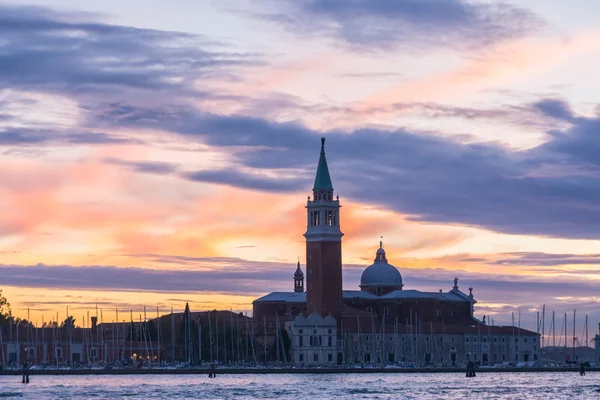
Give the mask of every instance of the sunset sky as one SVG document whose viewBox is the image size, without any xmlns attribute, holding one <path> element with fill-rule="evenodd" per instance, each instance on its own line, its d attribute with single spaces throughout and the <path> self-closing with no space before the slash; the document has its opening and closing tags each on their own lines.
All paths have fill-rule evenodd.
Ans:
<svg viewBox="0 0 600 400">
<path fill-rule="evenodd" d="M 0 286 L 17 316 L 26 317 L 29 307 L 33 322 L 65 317 L 66 307 L 78 319 L 96 307 L 107 311 L 153 308 L 182 310 L 187 300 L 193 310 L 223 308 L 250 312 L 252 300 L 270 291 L 290 291 L 297 258 L 304 267 L 305 202 L 311 190 L 323 135 L 333 184 L 342 204 L 344 288 L 357 289 L 362 269 L 371 264 L 381 236 L 390 262 L 400 269 L 406 289 L 449 291 L 455 275 L 463 292 L 473 286 L 477 317 L 487 316 L 507 325 L 520 308 L 524 326 L 535 330 L 535 311 L 577 312 L 579 328 L 588 313 L 592 332 L 600 321 L 600 24 L 600 2 L 593 0 L 549 1 L 384 0 L 162 1 L 137 0 L 0 2 Z"/>
</svg>

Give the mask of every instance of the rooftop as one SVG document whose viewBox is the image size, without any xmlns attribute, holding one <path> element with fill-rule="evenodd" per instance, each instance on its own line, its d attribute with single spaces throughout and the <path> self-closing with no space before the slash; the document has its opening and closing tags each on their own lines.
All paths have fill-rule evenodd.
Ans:
<svg viewBox="0 0 600 400">
<path fill-rule="evenodd" d="M 379 296 L 360 290 L 343 290 L 343 299 L 351 299 L 355 298 L 376 300 L 397 299 L 432 299 L 445 301 L 464 302 L 469 302 L 469 296 L 458 290 L 454 290 L 445 293 L 441 292 L 423 292 L 416 290 L 397 290 L 381 296 Z M 273 292 L 255 300 L 254 302 L 281 302 L 302 303 L 306 302 L 306 292 Z"/>
</svg>

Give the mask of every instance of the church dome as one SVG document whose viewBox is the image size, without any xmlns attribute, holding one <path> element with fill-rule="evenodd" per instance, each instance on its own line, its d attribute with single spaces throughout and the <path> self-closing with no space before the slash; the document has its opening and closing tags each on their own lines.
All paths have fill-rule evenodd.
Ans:
<svg viewBox="0 0 600 400">
<path fill-rule="evenodd" d="M 400 290 L 403 287 L 401 274 L 397 268 L 387 262 L 385 251 L 380 241 L 380 247 L 376 253 L 376 257 L 373 264 L 365 269 L 362 274 L 360 287 L 364 290 L 366 289 L 379 287 L 384 288 L 391 288 Z"/>
</svg>

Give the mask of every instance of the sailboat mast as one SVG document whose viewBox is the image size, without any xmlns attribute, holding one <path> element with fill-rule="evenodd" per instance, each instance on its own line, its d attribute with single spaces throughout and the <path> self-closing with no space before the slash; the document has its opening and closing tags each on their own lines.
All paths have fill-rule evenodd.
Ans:
<svg viewBox="0 0 600 400">
<path fill-rule="evenodd" d="M 265 365 L 267 361 L 267 340 L 266 321 L 266 317 L 263 317 L 263 321 L 264 343 L 264 355 Z"/>
<path fill-rule="evenodd" d="M 223 319 L 223 340 L 224 358 L 224 363 L 227 363 L 227 347 L 226 332 L 225 319 Z"/>
<path fill-rule="evenodd" d="M 585 335 L 586 339 L 585 342 L 586 348 L 589 344 L 588 339 L 588 316 L 586 313 L 585 322 Z"/>
<path fill-rule="evenodd" d="M 545 304 L 543 305 L 542 316 L 542 345 L 543 345 L 545 337 Z"/>
<path fill-rule="evenodd" d="M 215 311 L 215 341 L 216 359 L 217 363 L 219 362 L 219 358 L 220 354 L 219 350 L 219 335 L 218 316 L 218 311 Z"/>
<path fill-rule="evenodd" d="M 230 326 L 231 346 L 231 358 L 234 363 L 235 363 L 235 357 L 234 338 L 233 319 L 233 312 L 231 308 L 230 311 Z"/>
<path fill-rule="evenodd" d="M 540 334 L 540 314 L 538 310 L 537 315 L 537 331 L 536 331 L 538 338 Z"/>
<path fill-rule="evenodd" d="M 113 337 L 113 347 L 118 346 L 116 349 L 117 354 L 117 358 L 121 356 L 120 351 L 119 328 L 118 308 L 116 306 L 115 310 L 115 314 L 116 320 L 115 318 L 116 326 L 116 342 Z M 116 362 L 116 358 L 115 356 L 115 360 Z"/>
<path fill-rule="evenodd" d="M 565 350 L 565 359 L 566 359 L 568 352 L 568 348 L 567 329 L 567 314 L 565 311 L 564 316 L 564 338 L 565 344 L 564 342 Z"/>
<path fill-rule="evenodd" d="M 555 311 L 553 310 L 552 314 L 552 318 L 553 336 L 553 347 L 557 346 L 556 345 L 556 339 L 555 322 Z"/>
<path fill-rule="evenodd" d="M 132 309 L 130 309 L 130 352 L 129 356 L 131 360 L 133 357 L 133 344 L 134 328 L 134 324 L 133 320 Z"/>
<path fill-rule="evenodd" d="M 516 358 L 516 354 L 515 341 L 514 323 L 515 319 L 514 316 L 514 312 L 512 312 L 512 342 L 510 347 L 509 345 L 509 349 L 513 348 L 513 357 L 511 358 L 515 359 Z"/>
<path fill-rule="evenodd" d="M 211 321 L 210 310 L 208 313 L 209 333 L 209 343 L 211 365 L 214 365 L 213 356 L 213 349 L 212 332 L 212 328 Z"/>
<path fill-rule="evenodd" d="M 159 366 L 161 365 L 161 361 L 160 344 L 160 323 L 159 310 L 158 305 L 156 309 L 157 317 L 157 348 L 158 358 L 157 356 Z"/>
<path fill-rule="evenodd" d="M 279 322 L 277 313 L 275 314 L 276 320 L 276 359 L 278 363 L 280 362 L 279 355 L 280 355 L 279 340 Z"/>
<path fill-rule="evenodd" d="M 573 361 L 575 358 L 575 349 L 576 333 L 575 329 L 576 325 L 576 310 L 574 310 L 573 323 L 573 342 L 572 349 Z"/>
<path fill-rule="evenodd" d="M 246 347 L 245 362 L 247 363 L 249 359 L 249 335 L 250 331 L 248 325 L 248 321 L 247 312 L 244 319 L 245 325 L 245 341 Z"/>
<path fill-rule="evenodd" d="M 251 322 L 250 320 L 251 326 L 251 339 L 252 353 L 253 365 L 256 365 L 257 359 L 255 345 L 255 326 L 254 315 Z"/>
<path fill-rule="evenodd" d="M 198 315 L 197 319 L 198 329 L 198 346 L 199 348 L 198 359 L 200 365 L 202 362 L 202 349 L 201 340 L 202 342 L 201 329 L 200 318 Z"/>
<path fill-rule="evenodd" d="M 172 362 L 174 365 L 175 361 L 175 344 L 174 325 L 174 319 L 173 306 L 171 309 L 171 331 L 172 351 Z"/>
<path fill-rule="evenodd" d="M 519 310 L 518 319 L 518 342 L 520 345 L 521 341 L 521 307 L 519 307 L 518 312 Z"/>
</svg>

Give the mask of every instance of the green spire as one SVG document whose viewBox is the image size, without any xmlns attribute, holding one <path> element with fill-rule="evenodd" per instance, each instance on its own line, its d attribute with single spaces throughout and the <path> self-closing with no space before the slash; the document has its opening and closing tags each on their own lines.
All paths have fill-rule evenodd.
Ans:
<svg viewBox="0 0 600 400">
<path fill-rule="evenodd" d="M 325 137 L 321 137 L 321 143 L 322 143 L 319 161 L 313 190 L 333 190 L 333 188 L 328 168 L 324 149 Z"/>
</svg>

